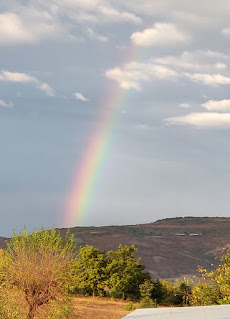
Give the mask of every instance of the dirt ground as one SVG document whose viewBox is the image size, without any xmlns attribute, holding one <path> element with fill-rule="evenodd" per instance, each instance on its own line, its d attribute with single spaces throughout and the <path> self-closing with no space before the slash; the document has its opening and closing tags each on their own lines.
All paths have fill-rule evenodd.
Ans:
<svg viewBox="0 0 230 319">
<path fill-rule="evenodd" d="M 127 314 L 131 312 L 129 311 L 124 310 L 124 307 L 130 302 L 127 302 L 119 300 L 112 300 L 108 298 L 102 298 L 84 297 L 76 296 L 78 297 L 74 297 L 74 306 L 76 315 L 76 319 L 119 319 L 123 317 Z"/>
</svg>

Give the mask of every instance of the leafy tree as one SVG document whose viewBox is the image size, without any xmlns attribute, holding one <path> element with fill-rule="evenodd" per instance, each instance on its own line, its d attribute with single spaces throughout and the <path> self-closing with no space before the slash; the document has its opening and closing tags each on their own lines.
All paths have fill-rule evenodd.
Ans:
<svg viewBox="0 0 230 319">
<path fill-rule="evenodd" d="M 143 272 L 144 266 L 140 264 L 141 258 L 135 259 L 134 256 L 138 249 L 134 247 L 134 245 L 129 246 L 120 244 L 117 251 L 112 251 L 112 250 L 108 252 L 109 261 L 107 267 L 108 276 L 109 276 L 108 282 L 108 286 L 114 291 L 121 291 L 123 294 L 123 299 L 127 298 L 128 293 L 135 294 L 139 294 L 139 285 L 146 279 L 150 279 L 150 275 Z"/>
<path fill-rule="evenodd" d="M 14 235 L 8 243 L 7 248 L 4 254 L 1 258 L 0 273 L 2 279 L 6 287 L 10 288 L 15 287 L 23 293 L 25 301 L 28 306 L 28 310 L 27 319 L 33 319 L 41 307 L 57 300 L 68 283 L 70 270 L 73 264 L 75 244 L 72 237 L 67 234 L 64 239 L 53 229 L 49 231 L 45 230 L 35 231 L 30 235 L 25 228 L 19 236 L 15 231 Z"/>
<path fill-rule="evenodd" d="M 191 287 L 192 281 L 187 279 L 184 276 L 184 281 L 179 283 L 179 292 L 181 295 L 183 303 L 183 305 L 187 305 L 189 304 L 189 300 L 192 292 L 192 288 Z"/>
<path fill-rule="evenodd" d="M 222 250 L 222 253 L 219 266 L 210 271 L 203 268 L 199 268 L 199 271 L 202 275 L 204 282 L 194 287 L 192 294 L 192 302 L 198 304 L 204 305 L 209 304 L 230 304 L 230 246 L 228 246 Z"/>
<path fill-rule="evenodd" d="M 179 290 L 179 286 L 178 282 L 174 283 L 173 283 L 166 281 L 162 281 L 164 288 L 165 286 L 166 292 L 166 293 L 163 300 L 162 300 L 164 304 L 173 305 L 177 305 L 182 304 L 183 300 L 182 296 Z"/>
<path fill-rule="evenodd" d="M 79 253 L 76 264 L 77 272 L 77 284 L 78 288 L 83 289 L 87 289 L 87 288 L 91 290 L 94 298 L 97 289 L 103 289 L 105 285 L 106 273 L 107 258 L 104 251 L 100 251 L 100 250 L 92 246 L 87 245 L 86 247 L 81 247 Z"/>
<path fill-rule="evenodd" d="M 151 292 L 151 297 L 152 299 L 157 301 L 158 304 L 162 302 L 166 297 L 167 293 L 167 289 L 165 285 L 158 279 L 152 282 L 154 286 Z"/>
<path fill-rule="evenodd" d="M 215 286 L 207 283 L 199 283 L 193 287 L 191 296 L 190 297 L 190 304 L 194 306 L 204 306 L 218 304 L 219 295 L 218 291 Z"/>
<path fill-rule="evenodd" d="M 191 292 L 191 282 L 184 278 L 184 281 L 182 282 L 177 281 L 173 282 L 169 282 L 164 280 L 160 281 L 159 280 L 153 281 L 154 287 L 151 294 L 152 299 L 156 299 L 157 303 L 172 305 L 178 305 L 182 304 L 186 305 L 189 303 L 189 299 Z"/>
<path fill-rule="evenodd" d="M 140 284 L 140 292 L 142 299 L 141 297 L 140 306 L 142 308 L 152 308 L 157 307 L 156 299 L 154 302 L 151 298 L 151 293 L 154 287 L 154 284 L 151 282 L 147 280 L 145 280 L 143 284 Z"/>
</svg>

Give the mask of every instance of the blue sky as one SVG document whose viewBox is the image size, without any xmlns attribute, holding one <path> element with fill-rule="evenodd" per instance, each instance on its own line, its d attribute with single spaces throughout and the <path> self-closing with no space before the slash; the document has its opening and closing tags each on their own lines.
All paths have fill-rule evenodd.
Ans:
<svg viewBox="0 0 230 319">
<path fill-rule="evenodd" d="M 94 190 L 92 200 L 84 220 L 85 225 L 134 224 L 154 221 L 160 218 L 191 215 L 196 216 L 229 216 L 230 153 L 229 146 L 230 112 L 230 53 L 230 25 L 229 21 L 230 7 L 229 1 L 222 0 L 221 5 L 213 0 L 196 1 L 168 0 L 163 1 L 147 0 L 64 0 L 34 0 L 30 1 L 13 0 L 0 3 L 0 210 L 1 216 L 0 235 L 10 235 L 13 229 L 61 226 L 76 173 L 97 127 L 100 127 L 100 116 L 106 108 L 106 97 L 111 90 L 127 91 L 129 97 L 120 109 L 107 156 Z"/>
</svg>

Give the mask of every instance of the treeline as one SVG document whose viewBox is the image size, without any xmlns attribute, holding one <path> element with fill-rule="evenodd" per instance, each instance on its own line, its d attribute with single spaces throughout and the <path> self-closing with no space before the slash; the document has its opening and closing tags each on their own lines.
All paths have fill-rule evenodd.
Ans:
<svg viewBox="0 0 230 319">
<path fill-rule="evenodd" d="M 150 274 L 144 271 L 144 267 L 141 263 L 141 259 L 136 259 L 135 254 L 138 250 L 133 246 L 120 245 L 116 251 L 111 250 L 107 253 L 92 246 L 80 247 L 78 255 L 76 259 L 75 267 L 75 277 L 73 281 L 73 285 L 69 287 L 69 292 L 76 294 L 88 295 L 104 297 L 108 297 L 126 299 L 133 301 L 138 301 L 144 299 L 148 295 L 152 301 L 148 303 L 155 306 L 158 304 L 173 305 L 188 304 L 188 296 L 191 292 L 190 283 L 186 279 L 182 282 L 177 281 L 173 283 L 166 281 L 152 280 Z M 147 305 L 145 299 L 145 307 Z"/>
<path fill-rule="evenodd" d="M 138 301 L 140 307 L 156 307 L 160 305 L 182 305 L 186 306 L 219 304 L 230 303 L 230 249 L 226 248 L 223 252 L 219 267 L 209 272 L 205 269 L 199 268 L 200 276 L 196 284 L 189 280 L 171 282 L 159 280 L 152 280 L 149 273 L 145 271 L 140 259 L 134 258 L 137 250 L 134 246 L 119 245 L 118 249 L 107 252 L 98 249 L 92 246 L 77 247 L 72 236 L 67 233 L 65 238 L 62 238 L 56 229 L 35 231 L 30 235 L 25 229 L 19 236 L 15 233 L 8 243 L 6 250 L 0 250 L 0 318 L 9 319 L 38 319 L 42 318 L 55 319 L 74 318 L 71 303 L 71 296 L 78 294 L 104 297 L 121 298 L 130 300 L 129 309 L 133 309 L 132 301 Z"/>
</svg>

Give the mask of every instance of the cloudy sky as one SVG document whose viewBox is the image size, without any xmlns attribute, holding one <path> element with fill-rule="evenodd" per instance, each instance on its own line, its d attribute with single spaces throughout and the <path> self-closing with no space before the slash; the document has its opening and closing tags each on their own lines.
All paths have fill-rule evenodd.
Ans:
<svg viewBox="0 0 230 319">
<path fill-rule="evenodd" d="M 209 0 L 197 1 L 171 0 L 64 0 L 12 0 L 0 2 L 0 210 L 1 216 L 0 235 L 10 235 L 14 229 L 57 226 L 74 226 L 67 216 L 67 209 L 76 180 L 81 174 L 82 164 L 95 136 L 103 125 L 107 125 L 110 135 L 102 134 L 101 138 L 107 149 L 106 155 L 102 156 L 99 170 L 82 220 L 85 225 L 130 224 L 150 222 L 160 218 L 191 215 L 196 216 L 230 216 L 229 203 L 230 168 L 230 51 L 230 2 Z M 103 115 L 109 113 L 111 108 L 115 119 L 107 123 Z"/>
</svg>

